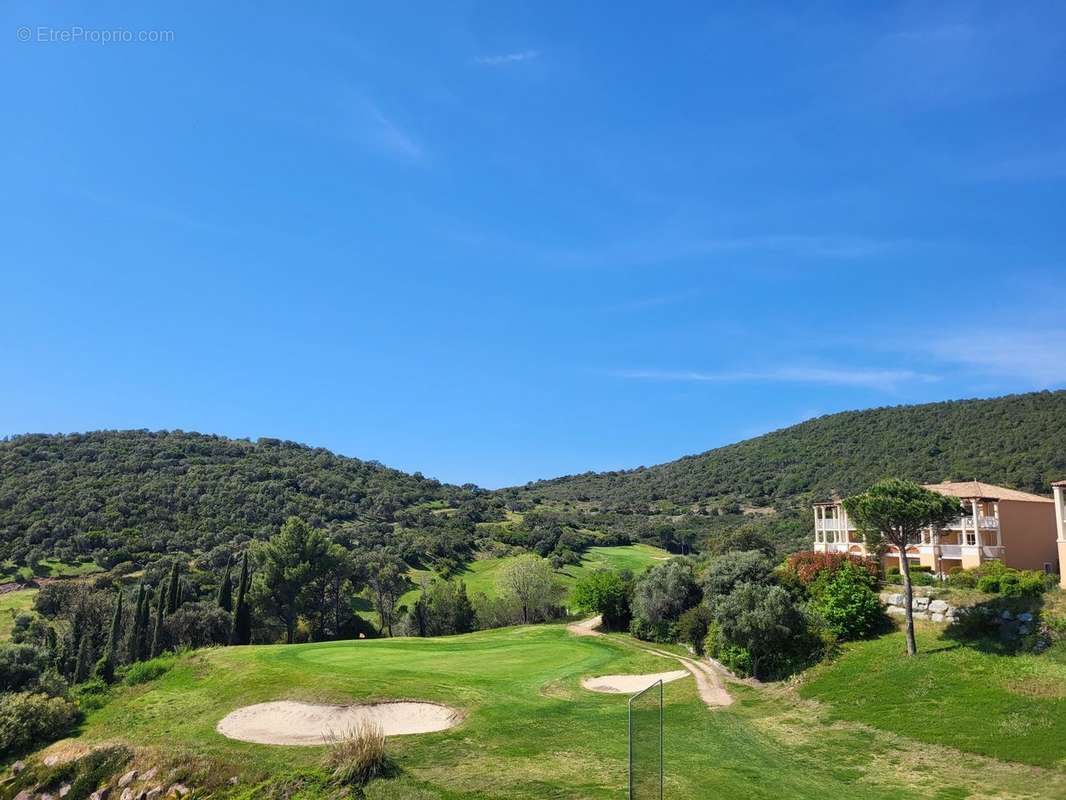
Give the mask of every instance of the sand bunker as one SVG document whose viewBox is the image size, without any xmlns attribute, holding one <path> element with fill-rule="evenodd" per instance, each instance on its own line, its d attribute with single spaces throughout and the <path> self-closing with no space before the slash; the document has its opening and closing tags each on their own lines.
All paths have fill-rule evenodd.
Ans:
<svg viewBox="0 0 1066 800">
<path fill-rule="evenodd" d="M 229 738 L 254 743 L 284 745 L 317 745 L 326 742 L 331 732 L 341 736 L 354 725 L 366 721 L 378 724 L 386 736 L 426 733 L 444 730 L 457 725 L 462 715 L 454 709 L 434 703 L 402 701 L 342 706 L 311 704 L 287 701 L 275 701 L 243 707 L 230 713 L 217 724 L 216 731 Z"/>
<path fill-rule="evenodd" d="M 593 691 L 607 693 L 635 693 L 643 690 L 660 680 L 665 683 L 680 679 L 689 675 L 687 669 L 667 672 L 638 675 L 609 675 L 586 678 L 581 681 L 583 688 Z"/>
</svg>

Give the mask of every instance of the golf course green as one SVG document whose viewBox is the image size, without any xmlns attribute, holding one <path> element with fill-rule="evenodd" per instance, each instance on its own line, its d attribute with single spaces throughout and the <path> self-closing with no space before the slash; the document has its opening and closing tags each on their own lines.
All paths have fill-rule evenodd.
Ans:
<svg viewBox="0 0 1066 800">
<path fill-rule="evenodd" d="M 447 704 L 463 713 L 461 724 L 447 731 L 389 738 L 387 748 L 397 767 L 395 775 L 369 783 L 365 797 L 395 800 L 501 798 L 623 798 L 626 784 L 626 695 L 596 694 L 579 687 L 585 676 L 660 672 L 679 668 L 676 661 L 647 653 L 628 637 L 576 637 L 562 624 L 501 629 L 438 639 L 403 638 L 282 646 L 252 646 L 204 650 L 163 660 L 167 672 L 141 685 L 114 687 L 105 705 L 90 713 L 75 736 L 53 746 L 55 752 L 105 743 L 123 743 L 134 747 L 139 761 L 175 771 L 189 784 L 227 796 L 263 797 L 268 787 L 286 786 L 292 797 L 313 798 L 331 796 L 321 764 L 324 748 L 251 744 L 226 738 L 215 731 L 222 717 L 246 705 L 281 700 L 343 704 L 355 701 L 418 700 Z M 692 677 L 665 685 L 665 797 L 698 799 L 869 798 L 1066 797 L 1066 775 L 926 744 L 831 715 L 829 707 L 799 698 L 791 686 L 727 685 L 737 702 L 728 708 L 710 709 L 700 701 Z"/>
</svg>

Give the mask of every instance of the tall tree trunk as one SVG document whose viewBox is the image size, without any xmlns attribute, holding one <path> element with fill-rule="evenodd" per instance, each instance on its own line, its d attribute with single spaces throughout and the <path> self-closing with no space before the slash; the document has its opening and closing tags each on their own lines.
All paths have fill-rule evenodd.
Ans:
<svg viewBox="0 0 1066 800">
<path fill-rule="evenodd" d="M 907 647 L 908 656 L 914 656 L 917 652 L 914 630 L 912 599 L 913 593 L 909 564 L 906 552 L 906 543 L 899 548 L 900 554 L 900 569 L 904 584 L 905 620 Z"/>
</svg>

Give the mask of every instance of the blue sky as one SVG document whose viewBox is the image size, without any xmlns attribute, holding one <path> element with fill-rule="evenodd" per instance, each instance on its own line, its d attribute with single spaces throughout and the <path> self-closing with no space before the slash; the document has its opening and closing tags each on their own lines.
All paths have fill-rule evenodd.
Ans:
<svg viewBox="0 0 1066 800">
<path fill-rule="evenodd" d="M 448 480 L 495 487 L 568 473 L 658 463 L 836 410 L 1066 387 L 1066 9 L 1055 3 L 776 4 L 444 3 L 288 4 L 147 4 L 10 2 L 0 11 L 3 90 L 0 433 L 148 427 L 289 438 Z"/>
</svg>

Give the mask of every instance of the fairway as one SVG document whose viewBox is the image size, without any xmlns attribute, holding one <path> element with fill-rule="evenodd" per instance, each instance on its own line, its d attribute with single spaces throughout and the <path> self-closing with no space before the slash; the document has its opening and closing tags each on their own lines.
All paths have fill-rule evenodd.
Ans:
<svg viewBox="0 0 1066 800">
<path fill-rule="evenodd" d="M 555 572 L 559 582 L 567 591 L 584 575 L 598 569 L 630 570 L 635 574 L 641 574 L 656 563 L 669 559 L 672 555 L 665 550 L 645 544 L 591 547 L 582 553 L 580 564 L 566 566 Z M 481 593 L 491 597 L 496 595 L 496 581 L 501 571 L 516 560 L 517 556 L 472 561 L 454 578 L 464 581 L 470 596 Z M 411 570 L 408 577 L 417 586 L 402 595 L 398 604 L 410 606 L 417 598 L 420 592 L 420 582 L 435 577 L 433 570 Z"/>
<path fill-rule="evenodd" d="M 0 641 L 5 641 L 10 637 L 15 617 L 20 613 L 31 611 L 38 589 L 22 589 L 16 591 L 0 594 Z"/>
<path fill-rule="evenodd" d="M 600 694 L 580 688 L 585 676 L 647 673 L 676 669 L 678 662 L 644 653 L 624 638 L 574 637 L 559 625 L 503 629 L 435 640 L 410 638 L 206 650 L 182 656 L 168 673 L 145 686 L 117 687 L 109 704 L 89 714 L 77 738 L 83 743 L 128 742 L 163 764 L 180 764 L 206 787 L 237 775 L 243 796 L 254 797 L 255 787 L 291 780 L 306 786 L 300 798 L 325 797 L 320 747 L 281 747 L 228 740 L 215 730 L 221 718 L 241 707 L 280 700 L 344 704 L 356 701 L 409 700 L 447 704 L 465 715 L 457 727 L 442 732 L 389 738 L 388 748 L 399 766 L 399 776 L 370 784 L 367 798 L 466 800 L 494 798 L 623 798 L 626 784 L 626 696 Z M 729 708 L 711 711 L 698 699 L 693 679 L 683 678 L 665 685 L 666 796 L 672 798 L 870 798 L 874 800 L 963 797 L 978 786 L 1021 797 L 1064 796 L 1066 785 L 1060 772 L 1045 772 L 1035 790 L 1030 770 L 991 761 L 943 749 L 943 762 L 925 763 L 917 743 L 888 735 L 874 737 L 847 722 L 827 723 L 821 710 L 796 699 L 788 690 L 731 685 L 738 702 Z"/>
</svg>

